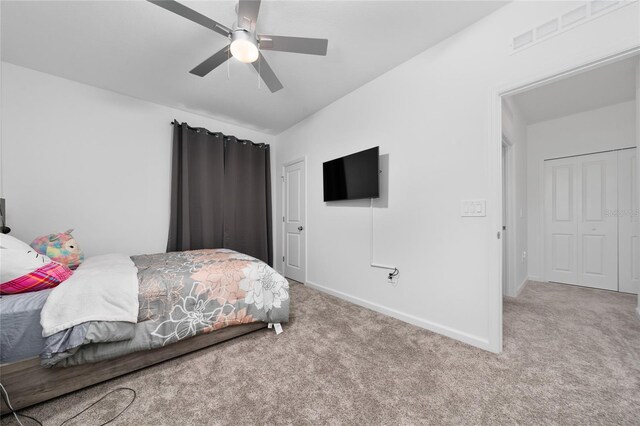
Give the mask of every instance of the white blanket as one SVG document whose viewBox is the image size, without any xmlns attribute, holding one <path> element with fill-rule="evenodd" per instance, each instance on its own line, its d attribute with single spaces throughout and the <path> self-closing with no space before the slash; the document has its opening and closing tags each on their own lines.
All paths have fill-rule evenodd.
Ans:
<svg viewBox="0 0 640 426">
<path fill-rule="evenodd" d="M 121 254 L 108 254 L 89 258 L 76 270 L 72 276 L 54 289 L 49 296 L 41 312 L 41 323 L 43 330 L 43 337 L 47 337 L 61 331 L 88 321 L 118 321 L 136 323 L 138 314 L 138 288 L 137 269 L 132 261 L 128 256 Z"/>
</svg>

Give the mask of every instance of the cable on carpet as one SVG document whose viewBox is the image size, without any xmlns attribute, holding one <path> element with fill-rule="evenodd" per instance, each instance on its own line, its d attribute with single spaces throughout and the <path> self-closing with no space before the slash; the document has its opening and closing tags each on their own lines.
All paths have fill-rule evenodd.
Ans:
<svg viewBox="0 0 640 426">
<path fill-rule="evenodd" d="M 126 387 L 119 387 L 107 393 L 87 407 L 75 415 L 63 421 L 59 426 L 62 426 L 81 415 L 113 393 L 124 390 L 129 391 L 133 394 L 133 398 L 131 400 L 118 414 L 107 421 L 99 425 L 102 426 L 106 425 L 112 422 L 125 412 L 135 401 L 137 397 L 136 391 L 134 389 Z M 38 425 L 43 426 L 42 422 L 35 418 L 28 415 L 22 414 L 14 410 L 10 402 L 9 395 L 1 382 L 0 387 L 2 390 L 2 398 L 7 405 L 13 415 L 20 426 L 25 426 L 20 420 L 18 416 L 29 419 L 37 423 Z"/>
</svg>

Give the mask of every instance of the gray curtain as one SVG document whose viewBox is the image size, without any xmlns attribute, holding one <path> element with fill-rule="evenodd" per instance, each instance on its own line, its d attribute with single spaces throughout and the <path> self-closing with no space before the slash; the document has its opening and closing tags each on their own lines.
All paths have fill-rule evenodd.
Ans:
<svg viewBox="0 0 640 426">
<path fill-rule="evenodd" d="M 271 214 L 270 148 L 267 144 L 257 144 L 201 129 L 190 128 L 186 123 L 179 124 L 175 120 L 173 135 L 171 198 L 171 215 L 167 251 L 179 251 L 209 248 L 227 248 L 246 253 L 273 266 Z"/>
</svg>

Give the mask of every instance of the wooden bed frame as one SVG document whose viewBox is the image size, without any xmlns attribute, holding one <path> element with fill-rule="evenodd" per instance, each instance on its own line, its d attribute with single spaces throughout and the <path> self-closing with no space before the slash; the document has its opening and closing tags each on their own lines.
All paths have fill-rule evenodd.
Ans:
<svg viewBox="0 0 640 426">
<path fill-rule="evenodd" d="M 165 347 L 133 353 L 110 360 L 70 367 L 60 368 L 45 368 L 41 366 L 39 356 L 11 363 L 0 364 L 0 381 L 7 391 L 13 409 L 18 410 L 134 371 L 246 334 L 267 327 L 267 323 L 257 322 L 248 324 L 227 327 L 211 333 L 199 335 Z M 6 414 L 11 412 L 4 402 L 0 397 L 1 407 L 0 414 Z"/>
</svg>

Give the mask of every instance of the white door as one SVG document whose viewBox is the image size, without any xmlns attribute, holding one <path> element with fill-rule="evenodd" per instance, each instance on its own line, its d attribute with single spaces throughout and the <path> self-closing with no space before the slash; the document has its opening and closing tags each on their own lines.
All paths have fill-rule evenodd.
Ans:
<svg viewBox="0 0 640 426">
<path fill-rule="evenodd" d="M 610 290 L 618 290 L 618 228 L 617 219 L 613 213 L 617 208 L 617 151 L 562 159 L 545 161 L 545 264 L 547 280 Z"/>
<path fill-rule="evenodd" d="M 640 290 L 640 231 L 638 189 L 637 160 L 637 149 L 633 149 L 618 151 L 618 192 L 619 196 L 618 207 L 619 235 L 619 291 L 638 294 Z"/>
<path fill-rule="evenodd" d="M 303 159 L 301 161 L 285 166 L 283 175 L 284 183 L 284 209 L 283 213 L 284 229 L 284 273 L 285 277 L 304 283 L 305 279 L 306 258 L 305 251 L 306 247 L 305 212 L 305 163 Z"/>
<path fill-rule="evenodd" d="M 545 161 L 545 259 L 546 279 L 550 281 L 573 284 L 577 284 L 578 280 L 577 251 L 577 237 L 578 225 L 576 204 L 578 196 L 578 162 L 575 157 L 564 159 Z"/>
<path fill-rule="evenodd" d="M 502 203 L 503 207 L 502 214 L 502 254 L 503 252 L 502 261 L 502 273 L 503 295 L 510 295 L 508 290 L 509 282 L 509 256 L 507 238 L 508 208 L 509 204 L 507 178 L 508 180 L 507 160 L 508 146 L 503 143 L 502 150 Z"/>
<path fill-rule="evenodd" d="M 618 204 L 617 183 L 617 152 L 604 153 L 578 157 L 581 161 L 580 209 L 578 213 L 579 224 L 578 257 L 578 285 L 618 291 L 618 222 L 615 213 Z"/>
</svg>

